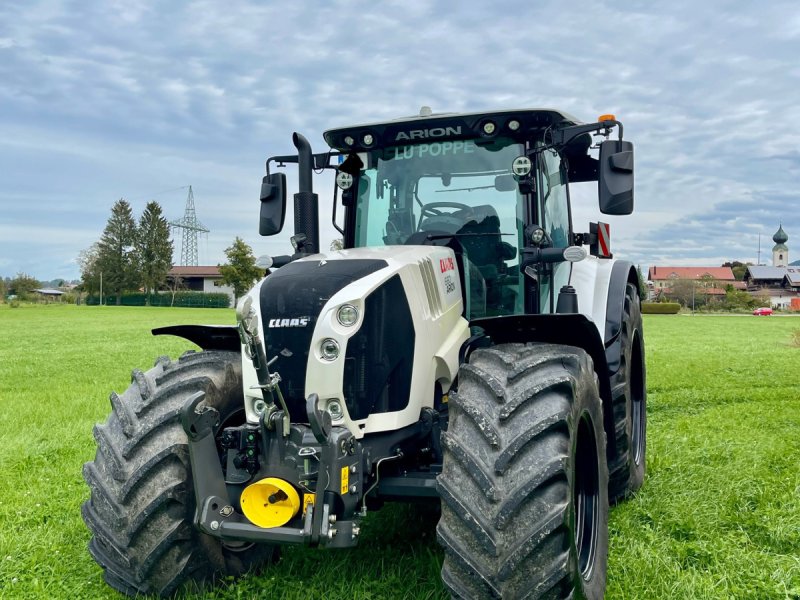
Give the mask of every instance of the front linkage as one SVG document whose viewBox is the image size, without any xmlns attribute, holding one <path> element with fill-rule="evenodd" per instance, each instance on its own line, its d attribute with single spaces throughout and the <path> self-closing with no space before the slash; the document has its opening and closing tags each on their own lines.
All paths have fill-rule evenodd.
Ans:
<svg viewBox="0 0 800 600">
<path fill-rule="evenodd" d="M 287 433 L 284 427 L 284 415 L 281 410 L 265 411 L 258 426 L 246 425 L 223 430 L 218 448 L 214 432 L 219 423 L 219 413 L 203 402 L 205 395 L 201 392 L 192 396 L 183 409 L 180 419 L 188 437 L 196 505 L 195 524 L 205 533 L 223 540 L 273 543 L 298 543 L 336 548 L 350 547 L 357 544 L 359 533 L 358 521 L 364 513 L 364 505 L 357 511 L 363 496 L 364 448 L 345 427 L 331 427 L 329 414 L 317 408 L 318 397 L 313 393 L 307 400 L 308 425 L 291 424 Z M 228 487 L 240 486 L 251 479 L 256 482 L 245 488 L 239 500 L 241 511 L 235 510 Z M 293 486 L 304 490 L 300 512 L 301 501 Z M 244 514 L 260 524 L 253 524 Z M 283 525 L 295 521 L 297 526 Z"/>
</svg>

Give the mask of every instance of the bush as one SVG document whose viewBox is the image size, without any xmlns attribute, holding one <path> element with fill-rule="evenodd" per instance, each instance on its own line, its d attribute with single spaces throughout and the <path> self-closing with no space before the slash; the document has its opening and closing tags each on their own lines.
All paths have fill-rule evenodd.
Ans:
<svg viewBox="0 0 800 600">
<path fill-rule="evenodd" d="M 230 297 L 224 293 L 210 293 L 191 291 L 181 291 L 174 294 L 174 301 L 171 293 L 149 294 L 150 306 L 213 308 L 228 308 L 230 304 Z M 146 306 L 147 295 L 143 293 L 122 293 L 120 304 L 124 306 Z M 87 296 L 85 301 L 86 305 L 100 305 L 99 296 Z M 117 305 L 117 299 L 115 295 L 104 296 L 104 305 Z"/>
<path fill-rule="evenodd" d="M 660 302 L 656 303 L 646 302 L 641 304 L 641 312 L 644 314 L 676 314 L 679 312 L 681 305 L 675 302 Z"/>
</svg>

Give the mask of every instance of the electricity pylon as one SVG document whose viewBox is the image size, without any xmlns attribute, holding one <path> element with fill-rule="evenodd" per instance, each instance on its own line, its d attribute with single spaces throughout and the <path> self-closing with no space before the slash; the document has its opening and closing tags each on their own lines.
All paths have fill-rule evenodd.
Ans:
<svg viewBox="0 0 800 600">
<path fill-rule="evenodd" d="M 186 203 L 185 212 L 182 219 L 171 221 L 168 223 L 173 227 L 182 229 L 181 259 L 179 264 L 185 266 L 198 266 L 198 249 L 197 236 L 198 232 L 209 233 L 210 230 L 203 225 L 196 217 L 192 187 L 190 185 Z"/>
</svg>

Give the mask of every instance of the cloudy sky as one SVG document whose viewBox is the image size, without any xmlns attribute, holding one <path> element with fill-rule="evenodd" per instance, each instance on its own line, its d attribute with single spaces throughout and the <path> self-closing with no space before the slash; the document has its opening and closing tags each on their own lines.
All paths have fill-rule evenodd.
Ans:
<svg viewBox="0 0 800 600">
<path fill-rule="evenodd" d="M 425 104 L 440 112 L 554 106 L 589 122 L 604 113 L 616 113 L 636 147 L 636 212 L 630 217 L 611 217 L 613 251 L 642 265 L 717 265 L 732 259 L 756 261 L 760 233 L 763 262 L 771 259 L 772 236 L 781 222 L 789 237 L 790 261 L 800 257 L 800 6 L 795 2 L 602 1 L 450 2 L 385 1 L 273 2 L 250 0 L 163 2 L 143 0 L 4 0 L 0 5 L 0 277 L 24 272 L 43 280 L 79 277 L 76 256 L 99 238 L 114 200 L 128 198 L 138 216 L 148 200 L 158 200 L 169 219 L 180 219 L 191 183 L 199 220 L 212 231 L 199 241 L 200 264 L 218 264 L 236 234 L 242 236 L 258 253 L 286 254 L 289 234 L 267 239 L 257 236 L 258 194 L 267 156 L 292 152 L 291 132 L 306 134 L 316 152 L 326 149 L 321 134 L 326 128 L 414 114 Z M 577 199 L 576 231 L 599 217 L 589 199 Z M 316 185 L 324 206 L 321 223 L 329 222 L 330 181 Z"/>
</svg>

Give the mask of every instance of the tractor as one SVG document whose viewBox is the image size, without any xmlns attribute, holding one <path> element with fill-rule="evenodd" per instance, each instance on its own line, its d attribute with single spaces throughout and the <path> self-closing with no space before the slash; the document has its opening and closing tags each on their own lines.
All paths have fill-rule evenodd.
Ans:
<svg viewBox="0 0 800 600">
<path fill-rule="evenodd" d="M 331 150 L 315 154 L 302 134 L 292 135 L 296 153 L 268 158 L 261 187 L 259 233 L 268 237 L 282 232 L 287 210 L 286 165 L 297 165 L 292 254 L 267 257 L 264 277 L 236 305 L 237 326 L 176 325 L 152 330 L 155 335 L 177 335 L 201 347 L 174 360 L 162 356 L 149 371 L 133 370 L 131 386 L 121 395 L 112 392 L 110 418 L 94 428 L 97 456 L 82 469 L 91 493 L 81 513 L 92 534 L 89 550 L 112 587 L 124 593 L 171 595 L 184 583 L 234 577 L 272 562 L 282 544 L 346 548 L 358 545 L 363 518 L 389 500 L 440 504 L 437 538 L 443 549 L 442 583 L 453 598 L 603 598 L 606 583 L 609 506 L 641 488 L 645 469 L 646 408 L 644 344 L 636 268 L 612 256 L 608 224 L 597 221 L 576 229 L 571 213 L 570 184 L 596 181 L 599 211 L 622 216 L 633 211 L 633 144 L 623 139 L 623 125 L 611 114 L 588 124 L 555 109 L 534 109 L 434 114 L 425 106 L 418 116 L 328 130 L 323 136 Z M 313 190 L 314 173 L 327 172 L 334 181 L 331 224 L 342 237 L 340 251 L 320 248 L 319 197 Z"/>
</svg>

